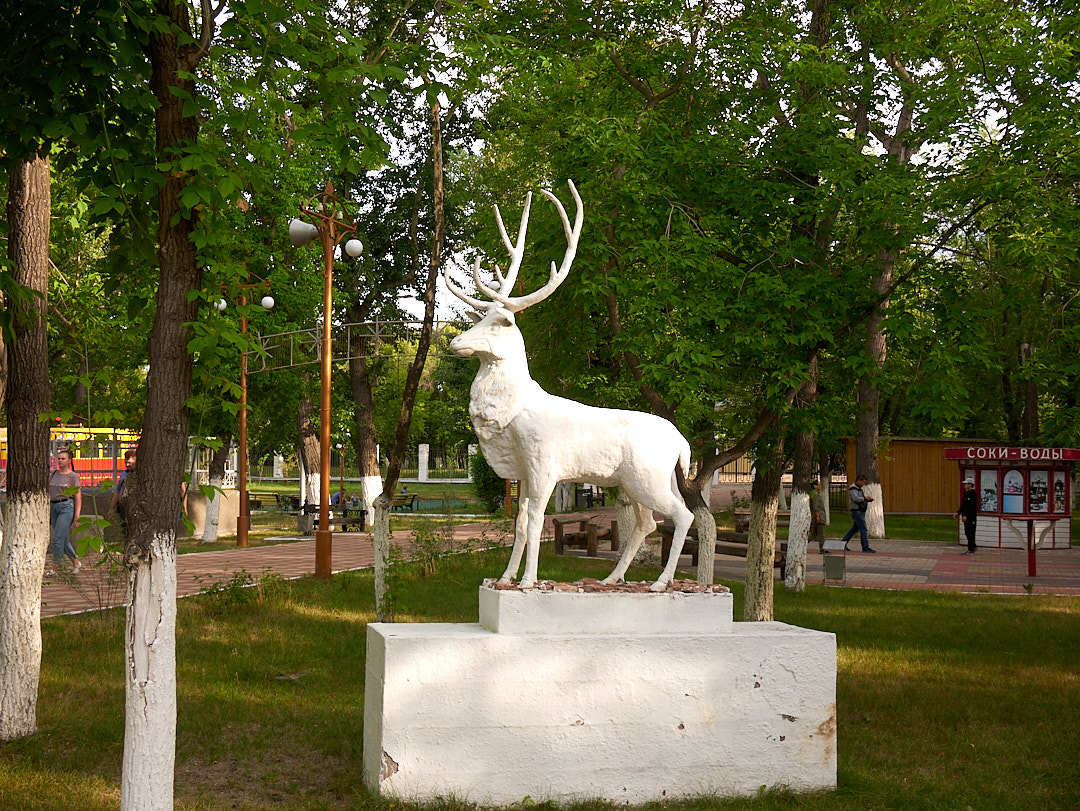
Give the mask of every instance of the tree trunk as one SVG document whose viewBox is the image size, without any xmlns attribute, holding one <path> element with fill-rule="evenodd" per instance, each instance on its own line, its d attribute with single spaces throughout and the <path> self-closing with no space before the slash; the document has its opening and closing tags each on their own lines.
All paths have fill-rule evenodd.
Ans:
<svg viewBox="0 0 1080 811">
<path fill-rule="evenodd" d="M 387 606 L 385 586 L 386 569 L 389 562 L 389 507 L 391 498 L 397 483 L 412 416 L 415 399 L 431 342 L 435 308 L 436 282 L 440 268 L 445 232 L 441 106 L 437 100 L 430 105 L 431 116 L 434 232 L 424 296 L 425 309 L 415 355 L 407 372 L 400 410 L 382 493 L 375 503 L 375 546 L 376 620 L 383 621 L 393 606 Z"/>
<path fill-rule="evenodd" d="M 304 500 L 306 504 L 318 504 L 320 497 L 320 440 L 319 435 L 312 421 L 313 403 L 310 396 L 305 395 L 301 401 L 297 417 L 298 439 L 298 453 L 305 472 L 304 478 L 305 484 Z"/>
<path fill-rule="evenodd" d="M 699 466 L 698 473 L 693 479 L 685 480 L 680 473 L 676 475 L 681 496 L 688 507 L 694 514 L 693 526 L 697 526 L 698 536 L 698 562 L 695 580 L 700 584 L 707 585 L 714 583 L 715 571 L 714 563 L 716 539 L 716 524 L 708 503 L 709 481 L 712 473 Z M 620 523 L 620 538 L 628 538 L 632 535 L 623 533 L 623 528 Z"/>
<path fill-rule="evenodd" d="M 1024 381 L 1024 398 L 1022 416 L 1021 439 L 1025 442 L 1033 442 L 1037 439 L 1039 432 L 1038 399 L 1038 387 L 1028 368 L 1028 378 Z M 1021 368 L 1030 367 L 1034 349 L 1029 343 L 1022 343 L 1020 349 Z"/>
<path fill-rule="evenodd" d="M 7 206 L 9 229 L 8 256 L 12 263 L 16 282 L 41 295 L 15 304 L 12 324 L 16 341 L 10 346 L 7 409 L 8 441 L 7 491 L 8 503 L 0 556 L 0 740 L 11 740 L 32 734 L 36 727 L 36 708 L 42 647 L 40 629 L 41 577 L 50 538 L 48 484 L 49 426 L 37 417 L 49 409 L 49 387 L 46 328 L 45 324 L 51 203 L 49 157 L 34 157 L 18 161 L 10 170 Z"/>
<path fill-rule="evenodd" d="M 354 423 L 356 431 L 357 455 L 361 480 L 361 494 L 364 505 L 371 517 L 375 515 L 374 501 L 382 491 L 382 480 L 377 457 L 377 445 L 374 421 L 374 407 L 372 387 L 368 371 L 366 358 L 362 356 L 354 356 L 349 359 L 349 375 L 354 404 Z"/>
<path fill-rule="evenodd" d="M 231 451 L 232 439 L 231 434 L 225 433 L 222 438 L 222 446 L 214 451 L 209 462 L 208 477 L 208 483 L 213 489 L 211 497 L 207 502 L 202 539 L 203 543 L 217 541 L 219 528 L 220 510 L 222 499 L 221 489 L 224 481 L 226 462 Z"/>
<path fill-rule="evenodd" d="M 853 475 L 862 474 L 868 479 L 863 491 L 874 499 L 868 506 L 866 518 L 869 537 L 880 538 L 885 537 L 884 504 L 877 461 L 878 446 L 880 442 L 879 423 L 880 397 L 877 378 L 886 358 L 886 335 L 882 325 L 884 312 L 888 307 L 888 299 L 882 299 L 868 319 L 866 337 L 864 344 L 865 351 L 874 368 L 860 379 L 858 387 L 858 432 L 856 454 L 856 472 L 849 472 L 849 481 L 854 481 Z M 883 296 L 891 284 L 896 259 L 895 252 L 884 252 L 879 258 L 880 271 L 871 282 L 874 295 Z"/>
<path fill-rule="evenodd" d="M 783 467 L 783 438 L 777 438 L 775 446 L 759 457 L 751 490 L 751 510 L 745 579 L 744 621 L 769 621 L 773 619 L 773 577 L 776 531 L 777 496 Z"/>
<path fill-rule="evenodd" d="M 805 587 L 805 573 L 807 546 L 812 521 L 810 497 L 814 449 L 814 434 L 808 430 L 801 430 L 796 435 L 794 452 L 793 479 L 786 563 L 785 588 L 802 592 Z M 810 366 L 808 379 L 797 397 L 799 408 L 809 409 L 816 400 L 818 363 L 816 357 Z"/>
<path fill-rule="evenodd" d="M 392 622 L 394 618 L 393 603 L 388 593 L 387 578 L 387 571 L 390 553 L 390 530 L 389 523 L 391 499 L 384 491 L 374 500 L 373 523 L 374 549 L 375 564 L 374 571 L 374 587 L 376 607 L 376 619 L 380 622 Z"/>
<path fill-rule="evenodd" d="M 821 484 L 822 499 L 825 512 L 825 520 L 826 526 L 830 523 L 831 519 L 830 492 L 832 480 L 832 456 L 824 447 L 821 443 L 819 437 L 818 448 L 818 455 L 819 473 Z"/>
<path fill-rule="evenodd" d="M 123 495 L 130 530 L 124 557 L 129 571 L 126 617 L 126 702 L 121 807 L 124 811 L 172 809 L 176 718 L 175 625 L 176 573 L 176 527 L 188 441 L 189 415 L 186 404 L 192 389 L 192 361 L 187 349 L 192 331 L 185 325 L 196 320 L 196 302 L 188 295 L 201 287 L 201 273 L 191 236 L 196 224 L 180 209 L 179 194 L 191 179 L 187 171 L 166 170 L 158 196 L 157 257 L 160 271 L 154 320 L 149 339 L 149 366 L 146 407 L 138 453 L 143 461 L 126 480 Z M 193 72 L 213 34 L 213 20 L 203 20 L 203 38 L 193 29 L 188 5 L 170 0 L 156 0 L 157 11 L 169 19 L 171 26 L 150 36 L 151 88 L 159 105 L 156 112 L 156 154 L 163 164 L 175 159 L 184 146 L 197 141 L 198 118 L 184 115 L 185 100 L 198 97 Z"/>
</svg>

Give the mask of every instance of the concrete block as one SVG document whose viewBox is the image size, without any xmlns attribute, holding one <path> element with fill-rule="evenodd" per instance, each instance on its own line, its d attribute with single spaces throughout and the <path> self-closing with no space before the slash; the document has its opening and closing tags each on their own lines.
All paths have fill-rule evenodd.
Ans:
<svg viewBox="0 0 1080 811">
<path fill-rule="evenodd" d="M 510 589 L 497 591 L 487 580 L 479 591 L 479 621 L 481 626 L 496 633 L 517 634 L 699 634 L 729 633 L 733 620 L 733 599 L 730 592 L 684 593 L 679 592 L 651 593 L 597 593 Z"/>
<path fill-rule="evenodd" d="M 797 790 L 829 789 L 836 785 L 835 635 L 778 623 L 729 623 L 714 622 L 721 600 L 671 600 L 672 595 L 564 594 L 562 604 L 517 599 L 537 592 L 499 592 L 500 600 L 481 609 L 500 631 L 478 624 L 372 624 L 368 626 L 364 742 L 364 780 L 382 794 L 421 801 L 452 795 L 478 803 L 509 804 L 526 798 L 564 802 L 593 798 L 638 803 L 682 796 L 754 794 L 761 786 L 787 786 Z M 581 608 L 581 597 L 597 605 L 582 609 L 586 626 L 606 614 L 635 614 L 630 597 L 655 600 L 660 608 L 697 606 L 706 619 L 683 618 L 692 631 L 670 627 L 662 633 L 646 618 L 643 633 L 575 630 L 569 608 Z M 527 616 L 531 608 L 553 622 L 545 633 Z M 731 595 L 681 595 L 713 598 Z"/>
</svg>

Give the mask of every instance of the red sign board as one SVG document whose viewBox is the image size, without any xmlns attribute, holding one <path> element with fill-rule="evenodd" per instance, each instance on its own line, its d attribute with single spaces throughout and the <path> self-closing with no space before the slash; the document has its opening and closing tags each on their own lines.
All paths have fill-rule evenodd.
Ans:
<svg viewBox="0 0 1080 811">
<path fill-rule="evenodd" d="M 990 446 L 970 446 L 966 447 L 945 449 L 945 458 L 950 460 L 1009 461 L 1034 461 L 1038 462 L 1067 461 L 1080 461 L 1080 449 L 1066 448 L 1018 447 Z"/>
</svg>

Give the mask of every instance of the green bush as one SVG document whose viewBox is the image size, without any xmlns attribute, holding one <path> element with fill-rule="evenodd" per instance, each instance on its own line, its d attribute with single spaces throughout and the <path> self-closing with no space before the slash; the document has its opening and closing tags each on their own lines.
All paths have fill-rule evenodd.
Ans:
<svg viewBox="0 0 1080 811">
<path fill-rule="evenodd" d="M 498 510 L 503 500 L 505 493 L 505 481 L 495 473 L 478 450 L 471 458 L 470 467 L 474 489 L 477 495 L 491 512 Z"/>
</svg>

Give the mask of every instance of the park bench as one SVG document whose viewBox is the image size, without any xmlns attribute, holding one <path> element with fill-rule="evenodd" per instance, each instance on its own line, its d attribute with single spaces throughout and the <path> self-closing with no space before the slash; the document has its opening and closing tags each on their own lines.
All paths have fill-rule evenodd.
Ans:
<svg viewBox="0 0 1080 811">
<path fill-rule="evenodd" d="M 391 511 L 415 511 L 417 504 L 417 495 L 412 493 L 397 493 L 392 495 L 391 506 Z"/>
<path fill-rule="evenodd" d="M 286 513 L 294 514 L 300 511 L 300 496 L 294 495 L 278 493 L 274 495 L 279 509 Z"/>
<path fill-rule="evenodd" d="M 599 540 L 609 540 L 611 551 L 618 551 L 620 545 L 617 521 L 611 520 L 609 528 L 593 523 L 594 518 L 560 518 L 556 517 L 552 519 L 554 530 L 554 547 L 556 554 L 563 554 L 565 548 L 584 548 L 588 556 L 594 557 L 598 554 Z M 575 531 L 566 528 L 575 524 L 579 525 Z"/>
<path fill-rule="evenodd" d="M 715 553 L 746 558 L 749 538 L 748 532 L 739 531 L 717 530 Z M 661 536 L 661 565 L 666 565 L 670 553 L 674 531 L 673 521 L 665 520 L 658 525 L 658 530 Z M 698 561 L 698 535 L 696 526 L 692 526 L 688 532 L 683 548 L 683 554 L 689 554 L 692 558 L 692 562 L 695 567 Z M 773 567 L 780 569 L 781 580 L 786 576 L 786 542 L 777 542 L 774 552 Z"/>
<path fill-rule="evenodd" d="M 363 508 L 346 507 L 343 512 L 336 509 L 335 514 L 328 519 L 328 521 L 332 528 L 337 528 L 343 531 L 365 531 L 367 510 Z"/>
<path fill-rule="evenodd" d="M 367 510 L 361 507 L 348 507 L 332 506 L 328 521 L 330 529 L 338 529 L 342 531 L 365 531 L 366 521 Z M 320 508 L 318 504 L 306 504 L 299 510 L 300 518 L 300 531 L 306 535 L 318 528 Z"/>
<path fill-rule="evenodd" d="M 738 532 L 745 532 L 749 530 L 750 514 L 750 510 L 746 509 L 736 509 L 733 511 L 735 522 L 735 530 Z M 777 526 L 788 526 L 790 518 L 790 510 L 777 510 Z"/>
<path fill-rule="evenodd" d="M 601 506 L 605 506 L 605 495 L 603 489 L 599 487 L 591 487 L 575 485 L 574 490 L 574 502 L 575 508 L 580 508 L 593 509 L 596 502 Z"/>
</svg>

